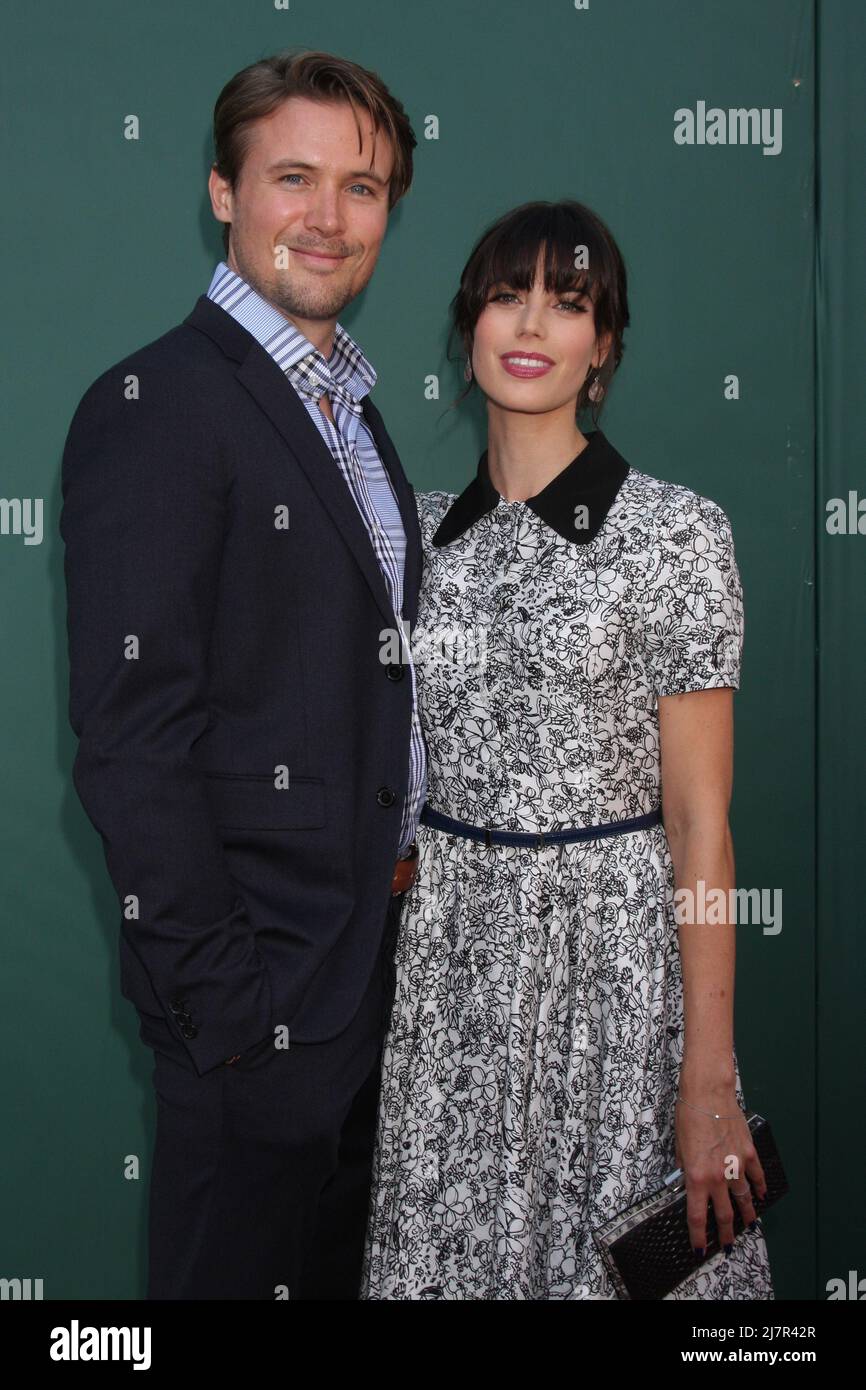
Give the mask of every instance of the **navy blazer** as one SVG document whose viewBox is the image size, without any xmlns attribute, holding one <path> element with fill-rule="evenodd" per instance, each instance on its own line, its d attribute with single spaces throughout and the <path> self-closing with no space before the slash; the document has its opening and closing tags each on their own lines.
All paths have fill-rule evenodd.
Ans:
<svg viewBox="0 0 866 1390">
<path fill-rule="evenodd" d="M 144 1013 L 165 1016 L 200 1075 L 288 1024 L 290 1043 L 326 1041 L 347 1026 L 365 993 L 382 939 L 408 778 L 412 683 L 407 666 L 381 660 L 383 630 L 396 628 L 385 580 L 342 474 L 292 385 L 265 349 L 224 310 L 202 295 L 185 322 L 104 372 L 83 395 L 70 426 L 62 466 L 71 724 L 80 741 L 72 773 L 76 790 L 104 845 L 108 868 L 121 903 L 121 990 Z M 407 539 L 403 616 L 414 630 L 422 565 L 415 497 L 377 409 L 367 396 L 363 413 L 394 487 Z"/>
</svg>

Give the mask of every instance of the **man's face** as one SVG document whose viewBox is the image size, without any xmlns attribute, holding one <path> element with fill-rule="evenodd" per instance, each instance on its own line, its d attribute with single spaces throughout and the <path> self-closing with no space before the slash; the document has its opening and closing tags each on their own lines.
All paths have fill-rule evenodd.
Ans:
<svg viewBox="0 0 866 1390">
<path fill-rule="evenodd" d="M 327 340 L 342 308 L 360 293 L 371 277 L 386 230 L 388 214 L 388 183 L 393 167 L 393 145 L 380 129 L 373 160 L 373 119 L 361 108 L 357 112 L 364 140 L 360 150 L 355 116 L 347 102 L 318 102 L 293 96 L 269 116 L 257 121 L 249 131 L 250 144 L 234 191 L 213 169 L 208 182 L 214 214 L 220 221 L 232 223 L 228 264 L 273 305 L 293 320 L 308 337 Z"/>
</svg>

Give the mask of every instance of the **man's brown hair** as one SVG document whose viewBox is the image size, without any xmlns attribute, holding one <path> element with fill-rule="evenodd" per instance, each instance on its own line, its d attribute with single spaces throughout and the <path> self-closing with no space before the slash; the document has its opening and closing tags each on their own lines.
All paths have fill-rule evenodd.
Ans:
<svg viewBox="0 0 866 1390">
<path fill-rule="evenodd" d="M 375 135 L 381 129 L 390 140 L 394 151 L 394 166 L 389 184 L 388 205 L 390 211 L 411 186 L 413 171 L 413 150 L 417 143 L 405 109 L 376 74 L 343 58 L 322 51 L 290 49 L 255 62 L 233 76 L 218 95 L 213 117 L 214 168 L 234 189 L 250 143 L 250 125 L 273 112 L 290 97 L 302 96 L 312 100 L 349 102 L 355 112 L 361 150 L 363 142 L 356 106 L 370 114 Z M 223 225 L 223 245 L 227 255 L 229 247 L 230 224 Z"/>
</svg>

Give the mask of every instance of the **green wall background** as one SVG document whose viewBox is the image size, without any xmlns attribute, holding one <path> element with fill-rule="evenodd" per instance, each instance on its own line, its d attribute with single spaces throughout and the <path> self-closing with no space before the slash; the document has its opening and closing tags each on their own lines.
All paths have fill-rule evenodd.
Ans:
<svg viewBox="0 0 866 1390">
<path fill-rule="evenodd" d="M 857 486 L 851 426 L 862 409 L 851 302 L 864 277 L 855 249 L 864 188 L 852 185 L 847 140 L 865 127 L 854 59 L 866 27 L 861 7 L 836 0 L 593 1 L 582 11 L 570 0 L 347 4 L 296 0 L 286 12 L 267 0 L 153 0 L 146 6 L 82 0 L 74 8 L 55 2 L 10 15 L 0 64 L 6 191 L 2 280 L 8 327 L 3 357 L 4 449 L 0 494 L 45 499 L 45 538 L 39 547 L 0 535 L 0 703 L 5 771 L 0 821 L 2 863 L 3 1195 L 0 1275 L 45 1279 L 45 1298 L 142 1298 L 147 1177 L 154 1116 L 150 1057 L 117 982 L 118 911 L 97 838 L 71 788 L 62 549 L 58 533 L 60 452 L 72 412 L 86 386 L 112 362 L 181 321 L 206 287 L 222 245 L 206 199 L 210 114 L 219 88 L 238 67 L 291 44 L 332 50 L 377 70 L 406 106 L 418 137 L 415 185 L 394 213 L 373 282 L 342 318 L 379 371 L 376 399 L 415 486 L 463 489 L 485 444 L 478 406 L 445 410 L 462 385 L 459 364 L 446 362 L 447 306 L 474 237 L 500 211 L 531 198 L 576 197 L 597 209 L 619 239 L 630 273 L 632 329 L 602 427 L 632 464 L 710 495 L 730 513 L 746 597 L 745 661 L 737 709 L 734 827 L 739 885 L 783 890 L 783 931 L 740 927 L 735 1032 L 747 1103 L 771 1118 L 793 1192 L 765 1221 L 779 1299 L 825 1297 L 825 1280 L 856 1267 L 862 1243 L 859 1003 L 863 978 L 855 835 L 863 825 L 862 761 L 857 757 L 866 661 L 862 645 L 864 540 L 823 534 L 824 501 Z M 674 110 L 697 104 L 783 109 L 783 150 L 771 158 L 755 146 L 681 147 L 673 143 Z M 443 399 L 425 401 L 424 378 L 439 372 Z M 123 117 L 140 116 L 141 140 L 123 139 Z M 724 400 L 726 374 L 740 377 L 740 400 Z M 125 1156 L 140 1156 L 140 1180 L 124 1177 Z M 439 140 L 424 139 L 426 115 L 440 118 Z"/>
</svg>

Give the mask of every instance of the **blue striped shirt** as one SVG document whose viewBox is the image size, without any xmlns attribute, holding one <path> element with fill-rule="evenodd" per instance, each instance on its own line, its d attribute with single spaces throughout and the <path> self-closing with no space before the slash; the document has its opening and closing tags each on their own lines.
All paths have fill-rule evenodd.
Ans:
<svg viewBox="0 0 866 1390">
<path fill-rule="evenodd" d="M 331 356 L 326 359 L 288 319 L 221 260 L 214 271 L 206 296 L 230 314 L 266 349 L 296 390 L 341 472 L 363 520 L 392 601 L 397 630 L 404 628 L 402 619 L 406 537 L 393 487 L 363 417 L 361 402 L 376 382 L 376 372 L 347 331 L 337 322 Z M 426 752 L 420 724 L 416 683 L 408 641 L 403 644 L 412 680 L 412 712 L 408 790 L 404 803 L 398 854 L 402 854 L 412 845 L 426 793 Z M 336 428 L 320 409 L 317 401 L 326 393 L 330 400 Z"/>
</svg>

